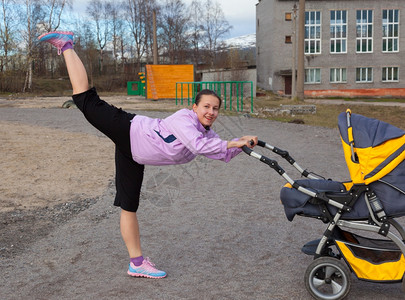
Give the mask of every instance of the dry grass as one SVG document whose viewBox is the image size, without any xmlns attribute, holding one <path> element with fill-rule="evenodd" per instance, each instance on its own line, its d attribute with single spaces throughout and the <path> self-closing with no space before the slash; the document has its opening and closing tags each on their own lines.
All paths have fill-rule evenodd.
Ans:
<svg viewBox="0 0 405 300">
<path fill-rule="evenodd" d="M 326 104 L 316 104 L 316 114 L 278 115 L 267 111 L 273 108 L 278 108 L 282 105 L 300 105 L 309 103 L 269 94 L 264 95 L 266 96 L 256 97 L 254 104 L 254 111 L 258 117 L 284 122 L 301 123 L 309 125 L 331 128 L 336 128 L 338 115 L 350 108 L 352 112 L 383 121 L 405 130 L 404 113 L 405 115 L 405 107 L 374 105 L 371 103 L 386 101 L 391 102 L 391 99 L 368 99 L 369 104 L 364 104 L 364 99 L 344 99 L 347 104 L 337 104 L 337 100 L 341 103 L 343 99 L 333 99 L 328 100 Z M 400 102 L 404 103 L 405 99 L 392 99 L 392 102 Z M 361 104 L 355 103 L 361 101 Z"/>
</svg>

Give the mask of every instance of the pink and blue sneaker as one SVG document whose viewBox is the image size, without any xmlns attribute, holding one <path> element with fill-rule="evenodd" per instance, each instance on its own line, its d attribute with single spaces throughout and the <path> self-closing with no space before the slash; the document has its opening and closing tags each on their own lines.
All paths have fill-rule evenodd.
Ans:
<svg viewBox="0 0 405 300">
<path fill-rule="evenodd" d="M 136 277 L 137 277 L 156 278 L 154 279 L 163 278 L 167 276 L 166 272 L 156 269 L 154 264 L 148 259 L 150 258 L 145 258 L 140 266 L 136 266 L 131 262 L 130 262 L 128 271 L 128 275 Z"/>
<path fill-rule="evenodd" d="M 72 48 L 73 46 L 73 37 L 74 33 L 69 31 L 55 31 L 53 32 L 45 33 L 38 37 L 38 40 L 42 42 L 47 42 L 51 44 L 57 48 L 58 50 L 58 55 L 59 55 L 67 48 Z"/>
</svg>

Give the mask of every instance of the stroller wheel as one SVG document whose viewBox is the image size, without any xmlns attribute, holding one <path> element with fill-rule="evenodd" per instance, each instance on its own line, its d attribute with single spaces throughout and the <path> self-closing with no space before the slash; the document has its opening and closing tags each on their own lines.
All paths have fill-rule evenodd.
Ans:
<svg viewBox="0 0 405 300">
<path fill-rule="evenodd" d="M 305 284 L 308 291 L 315 299 L 324 300 L 336 300 L 343 299 L 349 292 L 351 284 L 350 277 L 350 271 L 344 262 L 332 257 L 322 257 L 314 260 L 307 268 L 305 275 Z"/>
</svg>

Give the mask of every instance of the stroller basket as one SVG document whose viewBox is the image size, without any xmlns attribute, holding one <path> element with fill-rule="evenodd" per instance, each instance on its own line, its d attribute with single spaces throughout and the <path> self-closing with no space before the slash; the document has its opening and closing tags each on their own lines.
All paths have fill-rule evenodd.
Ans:
<svg viewBox="0 0 405 300">
<path fill-rule="evenodd" d="M 354 234 L 346 231 L 340 230 L 341 236 L 335 239 L 335 242 L 341 254 L 345 259 L 348 264 L 359 279 L 371 281 L 384 282 L 390 281 L 395 282 L 400 282 L 402 279 L 405 272 L 405 259 L 403 253 L 395 243 L 389 240 L 372 239 Z"/>
</svg>

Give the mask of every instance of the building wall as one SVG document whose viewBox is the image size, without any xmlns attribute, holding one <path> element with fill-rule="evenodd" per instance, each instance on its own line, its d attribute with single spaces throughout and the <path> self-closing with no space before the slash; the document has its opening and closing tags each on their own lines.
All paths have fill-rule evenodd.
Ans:
<svg viewBox="0 0 405 300">
<path fill-rule="evenodd" d="M 280 12 L 286 10 L 291 10 L 291 5 L 276 5 L 275 1 L 271 0 L 263 0 L 256 5 L 256 49 L 257 87 L 269 90 L 275 90 L 280 89 L 281 85 L 284 84 L 278 76 L 276 76 L 277 68 L 286 67 L 291 67 L 292 52 L 289 46 L 284 44 L 284 41 L 280 40 L 287 32 L 291 32 L 293 28 L 284 23 L 284 17 L 282 17 Z M 280 62 L 276 60 L 280 58 Z M 282 51 L 285 54 L 281 55 Z"/>
<path fill-rule="evenodd" d="M 306 95 L 319 96 L 332 96 L 336 94 L 340 96 L 377 95 L 385 96 L 405 94 L 404 86 L 402 82 L 405 78 L 405 0 L 388 0 L 384 1 L 378 0 L 340 0 L 336 1 L 316 0 L 306 0 L 306 11 L 321 11 L 322 26 L 321 31 L 321 54 L 305 55 L 305 68 L 321 68 L 321 83 L 305 84 Z M 298 1 L 280 0 L 260 0 L 256 7 L 257 66 L 257 83 L 258 87 L 277 92 L 283 93 L 285 89 L 285 75 L 291 73 L 293 62 L 293 44 L 285 44 L 285 36 L 291 35 L 294 30 L 292 21 L 285 21 L 285 12 L 292 12 L 294 3 L 298 5 Z M 382 9 L 400 9 L 399 52 L 387 53 L 382 53 Z M 373 53 L 356 53 L 356 13 L 357 9 L 373 9 Z M 347 10 L 347 53 L 341 54 L 330 54 L 330 10 Z M 373 67 L 373 81 L 369 83 L 356 83 L 356 67 Z M 399 67 L 399 82 L 382 82 L 382 67 Z M 346 68 L 347 83 L 330 83 L 330 68 L 338 68 Z"/>
<path fill-rule="evenodd" d="M 235 81 L 251 81 L 253 85 L 252 90 L 253 88 L 253 95 L 256 96 L 256 80 L 257 76 L 256 69 L 242 69 L 238 70 L 226 70 L 204 71 L 202 74 L 202 80 L 200 81 L 207 82 L 213 82 L 218 81 L 222 82 Z M 244 96 L 250 96 L 251 93 L 249 84 L 244 84 Z"/>
<path fill-rule="evenodd" d="M 162 99 L 169 98 L 167 99 L 176 98 L 176 82 L 194 82 L 194 65 L 146 65 L 146 74 L 147 78 L 146 83 L 146 97 L 149 99 Z M 189 91 L 184 91 L 186 94 Z"/>
</svg>

